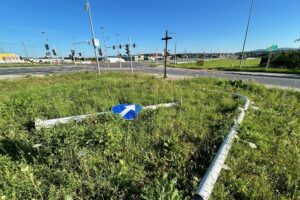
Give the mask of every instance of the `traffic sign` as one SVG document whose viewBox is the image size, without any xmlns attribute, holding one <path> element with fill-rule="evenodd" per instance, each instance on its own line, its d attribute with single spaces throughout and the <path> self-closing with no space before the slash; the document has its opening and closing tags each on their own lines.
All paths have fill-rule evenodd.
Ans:
<svg viewBox="0 0 300 200">
<path fill-rule="evenodd" d="M 268 50 L 266 51 L 271 52 L 276 51 L 278 49 L 278 45 L 272 45 L 266 49 Z"/>
<path fill-rule="evenodd" d="M 128 120 L 133 120 L 138 117 L 139 114 L 143 108 L 139 105 L 135 104 L 120 104 L 122 105 L 117 105 L 112 108 L 112 113 L 121 116 L 123 119 Z"/>
</svg>

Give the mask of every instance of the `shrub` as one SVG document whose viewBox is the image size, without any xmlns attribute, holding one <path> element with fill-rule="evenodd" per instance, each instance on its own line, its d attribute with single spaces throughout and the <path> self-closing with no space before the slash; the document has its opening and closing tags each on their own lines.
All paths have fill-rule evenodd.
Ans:
<svg viewBox="0 0 300 200">
<path fill-rule="evenodd" d="M 198 60 L 196 63 L 197 66 L 204 66 L 204 60 Z"/>
<path fill-rule="evenodd" d="M 274 68 L 284 68 L 295 69 L 300 68 L 300 51 L 283 51 L 285 52 L 280 52 L 275 54 L 272 56 L 270 66 Z M 268 59 L 267 55 L 266 57 L 263 57 L 261 61 L 260 66 L 266 66 Z"/>
</svg>

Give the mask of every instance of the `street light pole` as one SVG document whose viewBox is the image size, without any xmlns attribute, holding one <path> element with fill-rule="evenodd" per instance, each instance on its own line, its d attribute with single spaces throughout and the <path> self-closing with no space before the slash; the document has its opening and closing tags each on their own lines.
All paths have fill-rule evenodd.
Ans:
<svg viewBox="0 0 300 200">
<path fill-rule="evenodd" d="M 247 26 L 245 36 L 243 45 L 242 56 L 240 62 L 240 68 L 242 68 L 243 61 L 244 57 L 246 42 L 247 40 L 248 32 L 250 24 L 251 18 L 253 7 L 254 0 L 251 0 L 251 5 L 249 15 Z"/>
<path fill-rule="evenodd" d="M 92 39 L 93 43 L 95 56 L 97 64 L 97 67 L 99 75 L 101 74 L 100 68 L 98 55 L 97 52 L 97 47 L 95 37 L 92 18 L 90 7 L 89 0 L 86 0 L 86 7 L 85 7 L 88 12 L 89 15 L 90 25 L 92 35 Z"/>
</svg>

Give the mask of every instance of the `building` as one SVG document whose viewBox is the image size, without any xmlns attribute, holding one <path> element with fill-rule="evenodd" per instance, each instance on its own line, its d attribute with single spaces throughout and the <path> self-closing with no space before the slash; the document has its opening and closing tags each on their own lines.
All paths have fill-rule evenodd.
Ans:
<svg viewBox="0 0 300 200">
<path fill-rule="evenodd" d="M 15 54 L 7 53 L 3 54 L 5 53 L 0 53 L 0 63 L 21 63 L 25 61 L 21 60 L 20 56 L 19 56 Z"/>
</svg>

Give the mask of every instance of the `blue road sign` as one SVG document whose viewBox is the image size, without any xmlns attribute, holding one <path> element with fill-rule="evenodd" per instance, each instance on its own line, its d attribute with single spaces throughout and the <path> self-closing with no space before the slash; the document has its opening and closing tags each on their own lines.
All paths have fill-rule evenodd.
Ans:
<svg viewBox="0 0 300 200">
<path fill-rule="evenodd" d="M 140 105 L 134 104 L 120 104 L 122 105 L 117 105 L 112 108 L 112 113 L 121 116 L 123 119 L 128 120 L 133 120 L 139 116 L 137 115 L 141 112 L 142 108 Z"/>
</svg>

